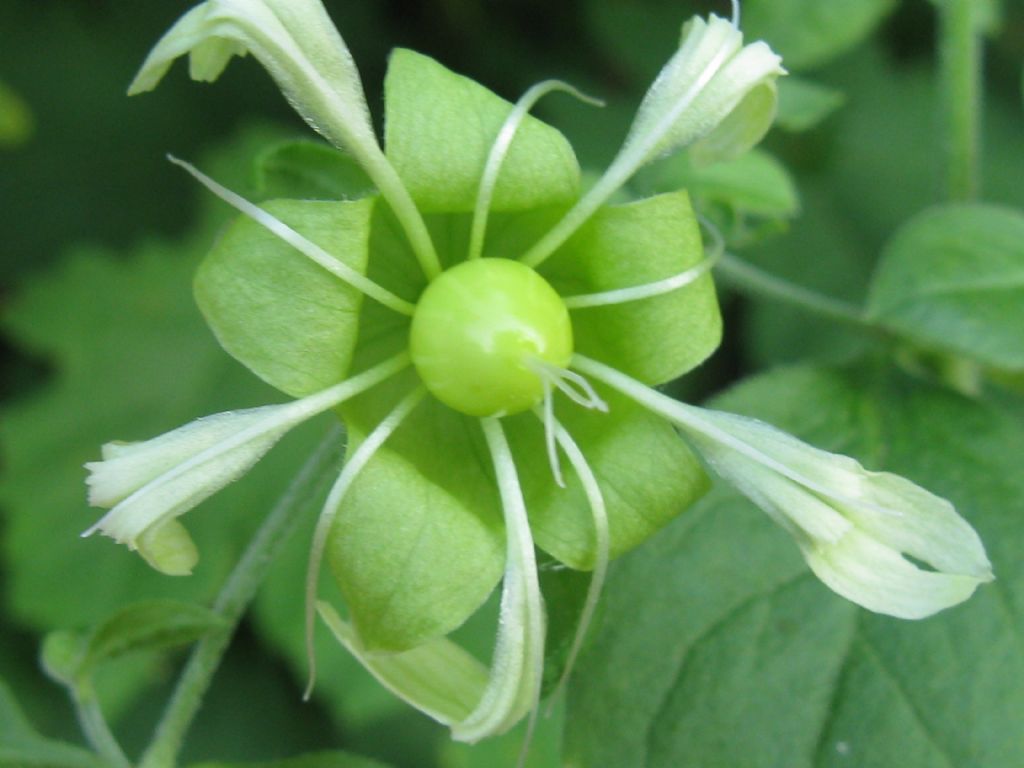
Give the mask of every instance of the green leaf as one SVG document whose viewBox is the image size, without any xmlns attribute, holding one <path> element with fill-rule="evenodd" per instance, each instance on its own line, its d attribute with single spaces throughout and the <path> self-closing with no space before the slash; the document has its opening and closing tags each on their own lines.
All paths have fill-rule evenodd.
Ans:
<svg viewBox="0 0 1024 768">
<path fill-rule="evenodd" d="M 742 25 L 749 40 L 764 39 L 783 56 L 784 67 L 793 71 L 817 67 L 840 55 L 866 39 L 895 6 L 895 0 L 846 0 L 824 3 L 817 0 L 749 0 L 742 6 Z"/>
<path fill-rule="evenodd" d="M 624 205 L 604 207 L 539 269 L 562 297 L 599 292 L 645 284 L 671 277 L 700 262 L 704 258 L 699 229 L 685 192 L 675 192 Z M 648 384 L 659 384 L 674 379 L 698 365 L 716 349 L 721 339 L 721 320 L 711 277 L 703 276 L 687 286 L 653 298 L 615 305 L 572 310 L 576 352 L 598 359 Z"/>
<path fill-rule="evenodd" d="M 100 516 L 87 507 L 82 464 L 98 457 L 100 445 L 112 439 L 146 439 L 205 414 L 261 405 L 281 397 L 222 352 L 196 311 L 191 294 L 192 276 L 222 214 L 188 238 L 172 243 L 153 241 L 124 254 L 97 249 L 76 249 L 58 266 L 39 271 L 10 296 L 0 321 L 8 343 L 31 353 L 53 373 L 32 393 L 4 404 L 0 413 L 0 448 L 4 464 L 0 480 L 0 503 L 4 512 L 3 555 L 6 605 L 11 619 L 34 631 L 96 624 L 131 602 L 165 597 L 200 603 L 211 602 L 271 501 L 282 490 L 322 428 L 321 423 L 299 428 L 263 460 L 256 471 L 203 504 L 189 519 L 189 527 L 203 555 L 201 564 L 188 579 L 169 579 L 153 571 L 137 555 L 98 536 L 83 540 L 79 534 Z M 149 661 L 126 658 L 104 669 L 98 684 L 106 712 L 115 720 L 147 677 L 161 671 Z M 238 188 L 239 166 L 246 168 L 255 142 L 248 140 L 229 152 L 222 152 L 203 164 Z"/>
<path fill-rule="evenodd" d="M 557 417 L 579 446 L 598 479 L 605 500 L 609 523 L 611 557 L 616 557 L 637 546 L 686 509 L 707 490 L 708 480 L 695 455 L 681 442 L 671 425 L 625 399 L 601 388 L 600 394 L 609 406 L 609 414 L 587 411 L 562 398 L 556 399 Z M 563 471 L 567 488 L 556 485 L 545 451 L 542 424 L 531 412 L 508 421 L 507 428 L 521 478 L 532 531 L 537 545 L 573 569 L 593 569 L 596 552 L 592 516 L 581 484 L 566 462 Z"/>
<path fill-rule="evenodd" d="M 779 104 L 776 124 L 782 129 L 793 132 L 802 132 L 815 127 L 843 105 L 846 99 L 841 91 L 804 78 L 790 76 L 779 80 Z"/>
<path fill-rule="evenodd" d="M 257 186 L 264 198 L 339 200 L 350 200 L 365 197 L 373 193 L 375 189 L 373 183 L 355 160 L 349 155 L 323 143 L 305 140 L 298 140 L 279 143 L 269 148 L 256 159 Z"/>
<path fill-rule="evenodd" d="M 327 555 L 361 641 L 368 650 L 403 650 L 453 631 L 480 607 L 501 577 L 505 559 L 504 532 L 501 510 L 478 420 L 464 416 L 427 397 L 358 475 L 341 507 L 329 540 Z M 343 406 L 352 452 L 394 404 L 396 390 L 402 394 L 415 386 L 412 373 L 390 387 L 384 386 Z"/>
<path fill-rule="evenodd" d="M 285 759 L 255 762 L 227 762 L 217 761 L 192 764 L 189 768 L 388 768 L 383 763 L 346 752 L 332 751 L 314 753 Z"/>
<path fill-rule="evenodd" d="M 1024 245 L 1024 214 L 1007 208 L 979 204 L 942 206 L 927 210 L 907 223 L 886 246 L 872 285 L 868 302 L 869 314 L 875 321 L 929 347 L 950 351 L 1004 370 L 1024 370 Z"/>
<path fill-rule="evenodd" d="M 401 48 L 392 53 L 385 82 L 385 152 L 423 212 L 472 212 L 480 179 L 489 150 L 513 105 L 475 82 L 452 72 L 431 58 Z M 572 201 L 579 194 L 579 167 L 570 144 L 557 130 L 527 116 L 511 144 L 495 188 L 492 207 L 494 211 L 517 210 Z"/>
<path fill-rule="evenodd" d="M 834 200 L 834 190 L 831 182 L 804 180 L 801 186 L 803 206 L 802 214 L 794 219 L 789 230 L 781 236 L 760 241 L 743 254 L 743 258 L 770 274 L 828 296 L 846 300 L 856 307 L 862 302 L 868 279 L 863 231 L 848 220 L 844 210 Z M 865 349 L 871 339 L 864 334 L 843 325 L 810 316 L 806 311 L 777 302 L 744 296 L 744 310 L 741 315 L 742 331 L 739 335 L 749 360 L 758 367 L 813 359 L 833 361 L 844 360 Z M 814 333 L 807 333 L 809 322 L 813 322 Z"/>
<path fill-rule="evenodd" d="M 970 8 L 975 28 L 978 33 L 994 36 L 1000 29 L 1004 20 L 1005 10 L 1003 0 L 977 0 L 972 3 Z M 951 4 L 951 0 L 931 0 L 932 4 L 941 10 L 945 6 Z"/>
<path fill-rule="evenodd" d="M 927 768 L 961 766 L 1014 768 L 1024 762 L 1024 645 L 1024 563 L 1018 555 L 1024 542 L 1024 478 L 1017 467 L 1024 442 L 1024 425 L 996 409 L 885 370 L 866 376 L 847 369 L 799 368 L 771 373 L 743 384 L 715 403 L 716 407 L 764 419 L 826 449 L 852 453 L 872 467 L 893 470 L 948 498 L 978 529 L 995 564 L 997 580 L 965 604 L 926 621 L 906 622 L 867 613 L 833 595 L 809 575 L 789 537 L 737 494 L 721 486 L 646 547 L 620 560 L 609 581 L 604 621 L 575 676 L 570 698 L 566 761 L 579 766 L 677 766 L 698 754 L 701 764 L 735 768 L 844 766 Z"/>
<path fill-rule="evenodd" d="M 223 348 L 267 382 L 295 398 L 312 394 L 344 379 L 350 365 L 358 329 L 357 320 L 362 294 L 316 264 L 256 222 L 243 215 L 225 231 L 197 272 L 195 286 L 196 301 Z M 367 268 L 370 221 L 374 199 L 346 202 L 274 200 L 261 207 L 311 240 L 341 262 L 363 274 Z"/>
<path fill-rule="evenodd" d="M 639 180 L 641 185 L 654 191 L 667 192 L 685 188 L 700 210 L 721 220 L 723 235 L 730 244 L 737 244 L 749 240 L 759 232 L 781 228 L 800 213 L 800 199 L 793 179 L 788 170 L 773 156 L 759 149 L 755 149 L 733 160 L 709 165 L 698 164 L 684 153 L 656 165 Z"/>
<path fill-rule="evenodd" d="M 487 687 L 489 670 L 483 664 L 459 645 L 443 636 L 401 652 L 381 654 L 367 653 L 354 629 L 342 620 L 330 604 L 320 602 L 318 606 L 320 616 L 339 642 L 356 657 L 387 687 L 429 716 L 447 725 L 465 720 L 476 708 Z"/>
<path fill-rule="evenodd" d="M 188 645 L 212 631 L 224 628 L 224 621 L 211 611 L 199 605 L 171 600 L 154 600 L 134 604 L 124 608 L 97 626 L 83 638 L 81 653 L 75 664 L 74 677 L 79 679 L 89 677 L 100 663 L 134 651 L 159 651 Z"/>
<path fill-rule="evenodd" d="M 0 148 L 15 147 L 28 140 L 33 132 L 33 117 L 28 107 L 20 96 L 0 80 Z"/>
<path fill-rule="evenodd" d="M 63 742 L 48 739 L 38 734 L 25 717 L 6 684 L 0 679 L 0 768 L 100 768 L 100 761 L 86 750 Z"/>
</svg>

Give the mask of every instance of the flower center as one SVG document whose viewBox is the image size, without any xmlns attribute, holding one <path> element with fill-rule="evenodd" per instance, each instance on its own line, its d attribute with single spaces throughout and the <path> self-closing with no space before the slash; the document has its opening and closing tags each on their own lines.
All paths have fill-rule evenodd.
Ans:
<svg viewBox="0 0 1024 768">
<path fill-rule="evenodd" d="M 572 328 L 567 307 L 552 287 L 530 267 L 508 259 L 481 258 L 466 261 L 444 272 L 427 287 L 417 304 L 410 332 L 410 356 L 425 386 L 437 398 L 457 411 L 475 416 L 494 416 L 518 413 L 539 404 L 545 396 L 545 385 L 536 363 L 566 368 L 573 354 Z"/>
</svg>

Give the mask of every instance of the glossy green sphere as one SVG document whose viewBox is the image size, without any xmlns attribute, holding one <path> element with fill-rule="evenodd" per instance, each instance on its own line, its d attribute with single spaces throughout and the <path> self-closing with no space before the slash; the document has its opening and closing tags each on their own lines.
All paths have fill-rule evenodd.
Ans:
<svg viewBox="0 0 1024 768">
<path fill-rule="evenodd" d="M 466 261 L 444 272 L 427 287 L 417 305 L 410 332 L 410 356 L 425 386 L 437 398 L 457 411 L 474 416 L 491 416 L 517 413 L 530 408 L 543 400 L 544 383 L 529 363 L 534 359 L 559 367 L 567 367 L 573 352 L 572 330 L 568 310 L 555 290 L 531 268 L 509 259 L 482 258 Z"/>
</svg>

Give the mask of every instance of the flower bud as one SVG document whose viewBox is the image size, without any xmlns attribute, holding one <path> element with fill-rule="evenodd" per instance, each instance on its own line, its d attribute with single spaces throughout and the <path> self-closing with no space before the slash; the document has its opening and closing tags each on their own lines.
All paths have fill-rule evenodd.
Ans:
<svg viewBox="0 0 1024 768">
<path fill-rule="evenodd" d="M 233 56 L 252 53 L 269 72 L 293 107 L 312 127 L 338 146 L 345 147 L 359 158 L 367 150 L 376 154 L 377 144 L 357 68 L 347 47 L 318 0 L 209 0 L 188 11 L 154 46 L 129 89 L 130 95 L 146 92 L 156 87 L 176 58 L 188 54 L 190 58 L 190 74 L 195 80 L 210 81 L 217 79 Z"/>
<path fill-rule="evenodd" d="M 661 71 L 643 99 L 621 153 L 635 157 L 638 167 L 687 146 L 703 160 L 727 159 L 742 153 L 756 144 L 768 130 L 775 116 L 777 100 L 775 79 L 785 73 L 780 58 L 761 40 L 744 46 L 742 33 L 729 21 L 713 15 L 706 21 L 696 16 L 683 27 L 681 46 Z"/>
<path fill-rule="evenodd" d="M 968 599 L 979 584 L 993 579 L 991 567 L 977 533 L 946 501 L 898 475 L 868 471 L 853 459 L 814 448 L 781 431 L 750 418 L 693 408 L 693 428 L 686 431 L 715 470 L 792 533 L 812 571 L 831 589 L 870 610 L 907 619 L 923 618 Z M 931 567 L 922 569 L 906 556 Z"/>
<path fill-rule="evenodd" d="M 189 574 L 197 559 L 194 546 L 184 528 L 174 520 L 249 470 L 295 422 L 285 417 L 286 405 L 223 413 L 199 419 L 151 440 L 135 443 L 109 443 L 102 448 L 103 461 L 87 463 L 89 500 L 92 505 L 112 509 L 84 535 L 99 531 L 136 550 L 157 570 L 174 575 Z"/>
</svg>

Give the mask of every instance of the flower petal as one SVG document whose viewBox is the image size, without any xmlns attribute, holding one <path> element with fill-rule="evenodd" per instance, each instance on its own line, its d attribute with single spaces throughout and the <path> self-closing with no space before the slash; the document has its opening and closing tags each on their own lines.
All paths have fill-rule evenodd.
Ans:
<svg viewBox="0 0 1024 768">
<path fill-rule="evenodd" d="M 924 571 L 900 556 L 896 550 L 857 530 L 853 530 L 834 543 L 818 542 L 802 545 L 801 549 L 808 564 L 817 576 L 834 591 L 869 610 L 905 619 L 924 618 L 967 600 L 983 580 L 970 575 Z"/>
<path fill-rule="evenodd" d="M 114 507 L 83 535 L 99 531 L 136 549 L 141 536 L 153 526 L 162 525 L 189 510 L 246 472 L 289 430 L 304 421 L 335 406 L 377 384 L 409 365 L 408 357 L 402 353 L 346 381 L 294 402 L 220 414 L 200 419 L 151 440 L 138 443 L 112 443 L 104 447 L 104 460 L 87 464 L 91 504 Z M 182 531 L 172 531 L 150 542 L 154 553 L 170 543 L 168 535 L 175 536 L 175 549 L 181 550 Z"/>
<path fill-rule="evenodd" d="M 131 443 L 108 443 L 102 447 L 103 461 L 86 463 L 88 472 L 89 503 L 94 506 L 111 508 L 118 504 L 151 482 L 204 451 L 270 418 L 281 406 L 268 407 L 222 413 L 204 417 L 148 441 Z M 150 523 L 146 523 L 130 538 L 134 539 Z"/>
<path fill-rule="evenodd" d="M 481 422 L 490 453 L 502 502 L 507 538 L 507 550 L 497 637 L 488 684 L 476 708 L 465 718 L 451 727 L 453 739 L 472 743 L 486 737 L 505 732 L 538 705 L 542 681 L 545 643 L 545 614 L 541 595 L 533 542 L 516 469 L 500 420 L 483 418 Z"/>
<path fill-rule="evenodd" d="M 781 60 L 763 41 L 743 46 L 741 32 L 730 22 L 713 15 L 705 22 L 698 17 L 684 25 L 682 46 L 665 66 L 646 94 L 622 151 L 621 156 L 637 156 L 637 167 L 659 157 L 690 145 L 716 131 L 741 104 L 741 111 L 706 148 L 714 147 L 724 156 L 735 155 L 756 143 L 767 129 L 774 116 L 774 90 L 762 91 L 749 103 L 747 97 L 782 74 Z M 749 118 L 755 121 L 740 128 L 740 120 Z"/>
<path fill-rule="evenodd" d="M 939 571 L 964 574 L 982 581 L 992 580 L 992 569 L 979 535 L 955 510 L 952 504 L 898 475 L 864 471 L 867 478 L 863 493 L 866 504 L 845 507 L 846 516 L 855 522 L 858 528 L 883 543 L 929 564 Z M 898 510 L 898 514 L 892 514 L 890 510 Z"/>
<path fill-rule="evenodd" d="M 429 396 L 379 448 L 352 483 L 339 509 L 325 549 L 328 563 L 349 609 L 351 621 L 368 651 L 400 652 L 453 631 L 480 607 L 500 580 L 504 563 L 504 533 L 500 508 L 475 419 L 459 415 Z M 349 434 L 349 458 L 415 382 L 413 375 L 393 387 L 381 387 L 350 403 L 343 411 Z"/>
<path fill-rule="evenodd" d="M 472 80 L 452 72 L 433 59 L 403 48 L 392 52 L 385 82 L 385 152 L 423 212 L 472 212 L 489 151 L 513 105 Z M 560 132 L 531 116 L 526 116 L 512 141 L 494 189 L 490 208 L 495 211 L 518 210 L 573 201 L 579 192 L 580 170 L 572 147 Z"/>
<path fill-rule="evenodd" d="M 438 638 L 401 653 L 375 653 L 366 649 L 356 631 L 326 602 L 318 602 L 317 607 L 320 615 L 335 636 L 378 681 L 395 694 L 430 717 L 445 725 L 452 725 L 466 718 L 479 701 L 487 684 L 488 676 L 487 668 L 464 649 L 446 638 Z"/>
<path fill-rule="evenodd" d="M 189 11 L 163 36 L 150 53 L 129 89 L 131 95 L 151 90 L 156 87 L 176 58 L 191 53 L 191 74 L 197 80 L 212 80 L 217 78 L 233 55 L 252 53 L 270 73 L 290 103 L 313 128 L 337 145 L 349 148 L 357 156 L 378 148 L 357 68 L 345 44 L 318 0 L 209 0 Z"/>
<path fill-rule="evenodd" d="M 118 503 L 85 534 L 98 530 L 131 548 L 137 548 L 139 538 L 150 527 L 183 514 L 248 471 L 295 422 L 284 405 L 230 412 L 198 420 L 147 442 L 134 444 L 114 458 L 87 464 L 91 503 L 99 505 L 115 498 Z"/>
<path fill-rule="evenodd" d="M 142 533 L 136 541 L 137 550 L 150 566 L 166 575 L 176 576 L 190 575 L 199 558 L 195 544 L 185 527 L 177 519 L 169 519 L 164 522 L 151 526 Z"/>
<path fill-rule="evenodd" d="M 676 192 L 602 209 L 540 268 L 540 272 L 562 296 L 596 293 L 659 281 L 676 275 L 701 262 L 704 256 L 699 228 L 686 192 Z M 721 319 L 711 275 L 705 275 L 669 293 L 626 303 L 571 310 L 577 351 L 600 360 L 649 384 L 659 384 L 672 380 L 697 366 L 716 349 L 721 339 Z"/>
<path fill-rule="evenodd" d="M 718 472 L 793 534 L 813 571 L 834 590 L 869 609 L 905 618 L 921 618 L 965 600 L 981 582 L 992 580 L 991 569 L 979 537 L 948 503 L 897 475 L 869 472 L 853 459 L 814 448 L 773 427 L 746 417 L 702 409 L 675 401 L 595 361 L 576 356 L 573 367 L 610 385 L 679 426 Z M 902 555 L 922 559 L 936 571 L 923 570 Z"/>
</svg>

